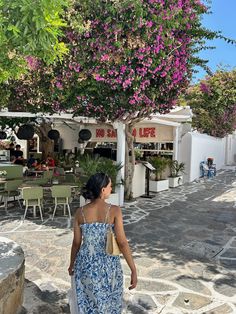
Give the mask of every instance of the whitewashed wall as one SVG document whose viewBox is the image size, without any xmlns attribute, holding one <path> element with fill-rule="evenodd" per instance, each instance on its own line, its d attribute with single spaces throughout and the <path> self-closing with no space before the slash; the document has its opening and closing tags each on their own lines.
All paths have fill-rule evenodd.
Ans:
<svg viewBox="0 0 236 314">
<path fill-rule="evenodd" d="M 226 138 L 226 149 L 225 160 L 226 165 L 232 165 L 236 163 L 236 134 L 231 134 L 233 135 L 228 135 Z"/>
<path fill-rule="evenodd" d="M 79 125 L 73 124 L 70 127 L 66 125 L 56 125 L 56 129 L 60 132 L 60 137 L 62 138 L 63 144 L 63 149 L 74 149 L 74 147 L 78 147 L 78 141 L 79 135 L 78 137 L 79 129 Z"/>
<path fill-rule="evenodd" d="M 191 132 L 184 134 L 180 143 L 179 152 L 179 161 L 186 163 L 186 168 L 184 178 L 184 182 L 190 182 L 195 180 L 199 178 L 200 174 L 200 161 L 206 161 L 208 157 L 214 158 L 214 162 L 216 165 L 217 169 L 221 169 L 225 165 L 226 149 L 226 138 L 222 139 L 209 136 L 208 135 Z"/>
</svg>

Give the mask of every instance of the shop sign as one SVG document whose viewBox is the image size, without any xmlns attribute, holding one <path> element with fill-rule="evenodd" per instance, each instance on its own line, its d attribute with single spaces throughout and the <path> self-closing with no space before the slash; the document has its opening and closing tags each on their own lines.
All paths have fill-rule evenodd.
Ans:
<svg viewBox="0 0 236 314">
<path fill-rule="evenodd" d="M 154 127 L 138 127 L 140 128 L 135 128 L 132 130 L 132 134 L 134 137 L 147 138 L 155 138 L 156 136 L 156 128 Z M 107 138 L 114 138 L 114 140 L 117 136 L 116 130 L 112 129 L 98 128 L 96 128 L 96 138 L 102 139 Z"/>
<path fill-rule="evenodd" d="M 143 124 L 137 125 L 133 128 L 132 133 L 135 142 L 156 142 L 164 140 L 171 141 L 173 140 L 173 130 L 172 126 L 165 126 L 156 124 Z M 117 131 L 111 126 L 107 125 L 87 125 L 86 128 L 90 130 L 92 134 L 91 141 L 102 142 L 116 142 L 117 136 Z"/>
</svg>

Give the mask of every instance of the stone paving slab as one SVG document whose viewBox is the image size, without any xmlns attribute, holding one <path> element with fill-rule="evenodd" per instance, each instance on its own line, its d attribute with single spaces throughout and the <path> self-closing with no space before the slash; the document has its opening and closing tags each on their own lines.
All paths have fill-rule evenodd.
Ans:
<svg viewBox="0 0 236 314">
<path fill-rule="evenodd" d="M 156 194 L 153 199 L 145 199 L 141 198 L 126 204 L 123 210 L 125 230 L 131 246 L 138 269 L 139 283 L 137 289 L 131 292 L 127 291 L 129 281 L 130 271 L 122 258 L 125 279 L 124 314 L 137 314 L 141 313 L 158 314 L 219 314 L 236 313 L 236 248 L 236 178 L 232 167 L 218 172 L 217 176 L 210 180 L 206 179 Z M 7 237 L 17 242 L 25 252 L 26 265 L 25 302 L 21 314 L 52 314 L 69 313 L 66 293 L 70 286 L 70 279 L 67 273 L 72 237 L 72 221 L 58 212 L 53 222 L 51 216 L 52 205 L 48 202 L 45 207 L 45 219 L 43 223 L 38 218 L 34 218 L 30 215 L 22 222 L 22 212 L 12 203 L 7 212 L 0 206 L 0 236 Z M 72 205 L 72 213 L 79 205 L 79 201 L 76 197 Z"/>
</svg>

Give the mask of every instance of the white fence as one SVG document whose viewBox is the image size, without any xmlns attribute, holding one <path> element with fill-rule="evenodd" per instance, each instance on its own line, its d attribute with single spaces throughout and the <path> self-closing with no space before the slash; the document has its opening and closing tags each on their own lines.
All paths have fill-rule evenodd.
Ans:
<svg viewBox="0 0 236 314">
<path fill-rule="evenodd" d="M 235 158 L 236 154 L 236 135 L 230 135 L 222 139 L 209 136 L 204 134 L 189 132 L 184 135 L 181 140 L 179 144 L 179 161 L 184 162 L 186 167 L 184 178 L 184 182 L 190 182 L 200 177 L 200 161 L 207 161 L 208 157 L 214 158 L 214 162 L 217 169 L 221 169 L 224 165 L 229 164 L 233 164 L 236 162 Z"/>
</svg>

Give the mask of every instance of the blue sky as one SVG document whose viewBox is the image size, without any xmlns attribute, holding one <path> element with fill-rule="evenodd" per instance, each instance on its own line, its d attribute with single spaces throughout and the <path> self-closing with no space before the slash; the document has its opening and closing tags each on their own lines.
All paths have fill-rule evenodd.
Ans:
<svg viewBox="0 0 236 314">
<path fill-rule="evenodd" d="M 204 15 L 203 21 L 203 25 L 209 29 L 214 30 L 221 30 L 223 35 L 236 40 L 236 0 L 212 0 L 211 8 L 212 14 Z M 229 66 L 229 70 L 236 66 L 236 46 L 227 43 L 222 40 L 215 40 L 209 42 L 209 46 L 214 46 L 217 48 L 213 50 L 202 51 L 200 54 L 201 58 L 208 59 L 209 61 L 208 65 L 214 73 L 220 63 L 225 66 Z M 198 69 L 199 73 L 195 75 L 194 81 L 201 79 L 206 75 L 205 71 Z"/>
</svg>

